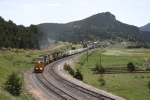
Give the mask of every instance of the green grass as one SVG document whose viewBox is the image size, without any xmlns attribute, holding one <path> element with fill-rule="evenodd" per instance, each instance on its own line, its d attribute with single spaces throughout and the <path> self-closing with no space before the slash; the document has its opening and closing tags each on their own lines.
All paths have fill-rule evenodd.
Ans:
<svg viewBox="0 0 150 100">
<path fill-rule="evenodd" d="M 104 87 L 100 88 L 98 81 L 98 80 L 100 76 L 99 74 L 95 74 L 94 75 L 90 68 L 94 68 L 96 63 L 99 63 L 100 59 L 100 54 L 102 53 L 101 57 L 102 61 L 102 65 L 104 68 L 108 68 L 119 69 L 126 66 L 129 61 L 133 62 L 135 66 L 137 66 L 143 69 L 150 66 L 140 66 L 144 63 L 146 63 L 150 64 L 150 62 L 144 62 L 143 59 L 144 58 L 150 57 L 150 50 L 141 48 L 142 49 L 127 49 L 123 46 L 119 45 L 111 45 L 104 49 L 96 49 L 93 53 L 89 51 L 89 56 L 90 54 L 92 55 L 88 57 L 88 63 L 87 60 L 87 54 L 86 54 L 82 56 L 76 61 L 74 62 L 84 63 L 83 67 L 79 64 L 76 64 L 76 68 L 81 69 L 81 70 L 84 75 L 84 79 L 83 81 L 88 84 L 92 85 L 96 87 L 107 91 L 130 100 L 149 100 L 150 98 L 150 91 L 147 86 L 148 82 L 149 80 L 150 82 L 150 73 L 146 73 L 122 74 L 105 74 L 103 75 L 106 82 L 106 84 Z M 15 53 L 16 49 L 11 49 L 11 51 L 9 52 L 1 51 L 0 49 L 0 77 L 1 75 L 0 79 L 0 100 L 26 100 L 28 96 L 29 98 L 33 99 L 32 95 L 28 93 L 26 89 L 24 87 L 22 93 L 19 97 L 15 97 L 11 95 L 7 92 L 5 91 L 1 88 L 2 84 L 6 81 L 7 77 L 8 74 L 9 76 L 12 72 L 16 72 L 20 73 L 24 69 L 33 67 L 33 60 L 38 56 L 42 54 L 53 52 L 53 51 L 49 50 L 42 51 L 32 50 L 18 50 L 18 54 Z M 108 55 L 104 54 L 110 52 L 115 50 L 114 54 Z M 62 49 L 60 50 L 66 50 L 67 48 L 68 47 L 64 46 L 60 48 Z M 21 78 L 23 82 L 23 75 Z M 55 50 L 55 51 L 59 51 L 60 49 Z M 64 43 L 61 44 L 64 45 Z"/>
<path fill-rule="evenodd" d="M 103 75 L 103 77 L 105 80 L 106 84 L 105 86 L 101 88 L 99 85 L 98 78 L 101 76 L 99 75 L 93 74 L 87 71 L 86 72 L 83 68 L 84 78 L 84 82 L 100 89 L 102 89 L 109 92 L 125 98 L 125 99 L 132 100 L 149 100 L 150 98 L 149 96 L 150 92 L 148 89 L 147 84 L 148 86 L 148 82 L 150 79 L 150 77 L 149 79 L 150 74 L 136 74 L 138 73 L 134 74 L 107 74 Z M 143 76 L 144 78 L 141 77 Z M 86 73 L 87 72 L 89 73 Z"/>
<path fill-rule="evenodd" d="M 126 99 L 141 100 L 143 98 L 144 100 L 148 100 L 150 99 L 148 95 L 149 95 L 149 94 L 148 90 L 147 85 L 149 78 L 144 78 L 144 79 L 140 77 L 144 76 L 146 77 L 150 75 L 150 74 L 133 74 L 135 75 L 131 74 L 123 74 L 121 75 L 115 75 L 115 78 L 114 79 L 110 77 L 113 77 L 109 75 L 106 75 L 106 79 L 105 80 L 108 78 L 110 78 L 109 81 L 108 85 L 105 86 L 107 86 L 107 90 L 118 95 L 122 94 L 121 95 L 121 96 L 126 97 L 128 98 Z M 109 84 L 110 82 L 111 84 L 111 85 Z M 138 78 L 135 78 L 136 77 Z M 112 87 L 114 88 L 111 88 Z"/>
<path fill-rule="evenodd" d="M 104 74 L 103 77 L 105 80 L 106 84 L 105 86 L 101 88 L 99 84 L 98 80 L 100 77 L 100 75 L 98 74 L 94 74 L 92 70 L 90 69 L 95 68 L 95 64 L 98 63 L 100 63 L 100 53 L 101 55 L 101 63 L 104 68 L 111 68 L 120 71 L 122 67 L 127 67 L 127 63 L 129 62 L 133 62 L 135 66 L 139 67 L 143 69 L 144 69 L 149 66 L 142 66 L 143 63 L 147 63 L 150 64 L 150 62 L 144 62 L 142 58 L 149 57 L 150 54 L 149 49 L 142 49 L 144 48 L 138 49 L 127 49 L 123 46 L 115 45 L 111 45 L 104 49 L 96 49 L 88 59 L 88 61 L 86 60 L 84 59 L 87 58 L 87 54 L 86 54 L 82 56 L 78 59 L 78 62 L 84 62 L 84 64 L 82 67 L 80 64 L 76 64 L 76 68 L 81 69 L 81 70 L 83 74 L 84 78 L 83 82 L 98 88 L 109 92 L 122 97 L 128 100 L 150 100 L 150 91 L 148 88 L 148 83 L 150 80 L 150 73 L 139 73 L 113 74 Z M 112 51 L 118 51 L 113 53 L 115 54 L 107 54 L 107 53 Z M 120 54 L 118 53 L 121 52 Z"/>
<path fill-rule="evenodd" d="M 27 54 L 25 53 L 19 53 L 18 55 L 13 53 L 11 55 L 11 53 L 9 54 L 1 54 L 0 59 L 0 73 L 1 71 L 0 76 L 1 76 L 0 79 L 0 87 L 2 87 L 2 83 L 4 83 L 7 79 L 8 75 L 9 75 L 13 72 L 17 72 L 19 73 L 26 68 L 28 68 L 33 67 L 32 60 L 35 57 L 31 55 L 31 57 L 26 57 Z M 27 99 L 25 95 L 25 94 L 30 97 L 31 97 L 24 88 L 22 93 L 19 97 L 15 97 L 10 94 L 1 88 L 0 91 L 0 100 L 25 100 Z M 24 83 L 23 80 L 22 82 Z"/>
<path fill-rule="evenodd" d="M 17 49 L 11 49 L 11 51 L 4 51 L 0 50 L 0 77 L 1 75 L 0 80 L 0 100 L 25 100 L 30 99 L 35 100 L 31 94 L 27 92 L 27 91 L 24 86 L 23 84 L 23 90 L 20 96 L 18 97 L 13 96 L 6 91 L 2 89 L 2 84 L 7 80 L 8 74 L 9 76 L 12 72 L 16 72 L 20 74 L 23 70 L 28 69 L 32 67 L 33 67 L 33 61 L 37 56 L 48 53 L 53 52 L 54 52 L 54 49 L 53 51 L 51 50 L 45 50 L 41 51 L 35 50 L 27 50 L 19 49 L 18 51 L 18 55 L 16 52 L 15 54 L 16 50 Z M 24 85 L 24 77 L 22 74 L 21 79 Z M 56 51 L 60 50 L 60 48 L 56 50 L 55 51 Z"/>
</svg>

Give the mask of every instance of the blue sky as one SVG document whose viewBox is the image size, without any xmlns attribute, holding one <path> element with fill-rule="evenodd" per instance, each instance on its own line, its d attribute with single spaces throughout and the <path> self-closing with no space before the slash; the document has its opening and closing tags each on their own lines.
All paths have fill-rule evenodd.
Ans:
<svg viewBox="0 0 150 100">
<path fill-rule="evenodd" d="M 30 24 L 32 24 L 36 25 L 42 23 L 66 23 L 74 21 L 81 20 L 88 17 L 98 13 L 106 12 L 110 12 L 117 17 L 116 18 L 116 19 L 124 23 L 140 27 L 150 23 L 150 0 L 0 0 L 0 16 L 6 20 L 6 21 L 11 20 L 18 25 L 30 26 Z"/>
</svg>

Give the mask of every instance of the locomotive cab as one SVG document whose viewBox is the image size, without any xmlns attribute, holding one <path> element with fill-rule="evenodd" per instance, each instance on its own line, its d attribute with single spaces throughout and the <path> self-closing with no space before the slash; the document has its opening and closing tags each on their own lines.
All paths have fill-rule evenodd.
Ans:
<svg viewBox="0 0 150 100">
<path fill-rule="evenodd" d="M 37 57 L 34 62 L 34 72 L 43 72 L 44 70 L 45 65 L 45 61 L 43 57 Z"/>
</svg>

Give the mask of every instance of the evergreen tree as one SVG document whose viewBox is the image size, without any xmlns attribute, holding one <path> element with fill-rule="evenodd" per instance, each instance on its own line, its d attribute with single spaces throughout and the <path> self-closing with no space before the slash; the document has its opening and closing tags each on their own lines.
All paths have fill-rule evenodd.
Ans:
<svg viewBox="0 0 150 100">
<path fill-rule="evenodd" d="M 20 79 L 16 73 L 12 73 L 10 76 L 9 74 L 7 80 L 4 84 L 3 82 L 4 86 L 4 89 L 8 91 L 10 93 L 15 96 L 19 96 L 21 94 L 22 88 L 22 82 L 20 82 Z"/>
<path fill-rule="evenodd" d="M 131 62 L 130 61 L 127 65 L 127 70 L 131 72 L 135 71 L 135 67 L 133 63 Z"/>
<path fill-rule="evenodd" d="M 71 74 L 73 77 L 74 75 L 74 71 L 70 66 L 70 65 L 65 63 L 64 66 L 64 70 L 68 71 L 70 75 Z"/>
<path fill-rule="evenodd" d="M 41 39 L 45 41 L 45 43 L 49 44 L 48 43 L 48 42 L 47 38 L 42 31 L 40 31 L 38 27 L 35 25 L 30 25 L 29 27 L 25 27 L 22 25 L 17 26 L 13 21 L 9 20 L 8 22 L 4 20 L 4 19 L 0 17 L 0 47 L 4 47 L 6 48 L 11 47 L 11 48 L 15 47 L 18 48 L 22 48 L 26 49 L 28 46 L 28 49 L 32 49 L 35 48 L 35 44 L 37 49 L 39 49 L 40 45 Z M 43 38 L 44 36 L 44 40 Z"/>
<path fill-rule="evenodd" d="M 83 75 L 80 73 L 82 72 L 77 69 L 77 71 L 74 76 L 74 78 L 75 78 L 82 81 L 83 79 Z"/>
</svg>

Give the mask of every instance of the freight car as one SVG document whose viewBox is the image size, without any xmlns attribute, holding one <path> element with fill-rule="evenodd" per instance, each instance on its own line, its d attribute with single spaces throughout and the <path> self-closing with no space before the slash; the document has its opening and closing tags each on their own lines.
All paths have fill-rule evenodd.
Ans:
<svg viewBox="0 0 150 100">
<path fill-rule="evenodd" d="M 63 54 L 60 50 L 58 53 L 58 59 L 62 58 L 63 56 Z"/>
<path fill-rule="evenodd" d="M 53 60 L 53 54 L 48 54 L 49 59 L 49 63 L 51 63 Z"/>
<path fill-rule="evenodd" d="M 57 52 L 53 52 L 55 53 L 52 53 L 53 57 L 53 61 L 57 60 Z"/>
</svg>

